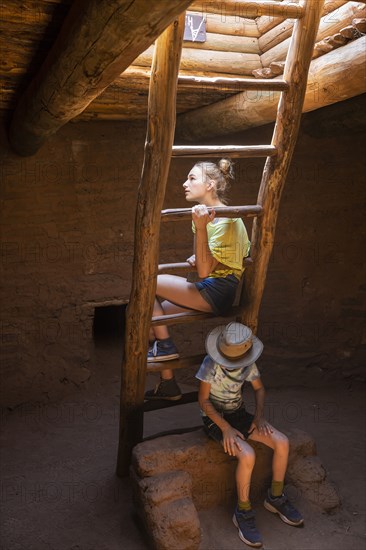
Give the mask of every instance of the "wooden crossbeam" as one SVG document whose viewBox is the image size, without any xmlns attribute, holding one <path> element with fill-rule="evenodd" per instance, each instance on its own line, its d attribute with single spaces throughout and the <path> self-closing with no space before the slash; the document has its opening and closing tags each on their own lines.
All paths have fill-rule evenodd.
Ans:
<svg viewBox="0 0 366 550">
<path fill-rule="evenodd" d="M 198 401 L 198 391 L 194 391 L 192 392 L 184 393 L 181 399 L 176 401 L 153 400 L 145 401 L 143 408 L 144 412 L 150 412 L 156 410 L 173 407 L 174 406 L 188 404 L 193 403 Z M 192 430 L 198 429 L 198 427 L 195 427 Z M 199 428 L 203 429 L 201 425 Z"/>
<path fill-rule="evenodd" d="M 253 217 L 262 215 L 263 209 L 261 205 L 245 205 L 247 206 L 219 207 L 215 207 L 215 216 L 222 218 Z M 190 220 L 192 216 L 192 208 L 181 208 L 179 209 L 166 209 L 161 211 L 161 222 Z M 207 209 L 211 212 L 211 207 Z"/>
<path fill-rule="evenodd" d="M 276 146 L 268 145 L 238 146 L 234 145 L 220 146 L 212 145 L 214 146 L 173 146 L 172 151 L 172 157 L 175 158 L 181 157 L 188 158 L 200 158 L 203 156 L 210 158 L 215 158 L 219 156 L 223 156 L 228 155 L 233 158 L 248 158 L 269 157 L 277 154 Z"/>
<path fill-rule="evenodd" d="M 182 357 L 175 360 L 169 361 L 169 369 L 175 370 L 180 369 L 190 368 L 195 366 L 199 366 L 202 362 L 206 354 L 197 354 L 197 355 L 186 357 Z M 147 364 L 147 372 L 159 372 L 167 368 L 167 362 L 153 362 Z"/>
<path fill-rule="evenodd" d="M 191 310 L 187 310 L 187 312 L 185 312 L 167 315 L 153 317 L 151 323 L 152 326 L 170 325 L 177 324 L 184 324 L 203 320 L 213 318 L 221 318 L 225 319 L 234 317 L 242 315 L 243 310 L 243 306 L 236 306 L 232 307 L 228 313 L 218 316 L 211 312 L 203 312 Z"/>
<path fill-rule="evenodd" d="M 175 263 L 159 264 L 158 269 L 158 274 L 169 273 L 185 273 L 188 271 L 196 271 L 196 268 L 187 262 L 181 262 L 179 263 Z M 253 262 L 252 258 L 249 257 L 244 259 L 244 266 L 249 267 Z"/>
<path fill-rule="evenodd" d="M 200 85 L 208 89 L 212 87 L 216 89 L 219 87 L 220 91 L 237 92 L 248 90 L 253 90 L 284 91 L 288 90 L 288 83 L 283 80 L 272 80 L 249 78 L 202 77 L 196 76 L 180 75 L 178 79 L 178 83 L 187 87 L 190 85 L 195 89 Z"/>
</svg>

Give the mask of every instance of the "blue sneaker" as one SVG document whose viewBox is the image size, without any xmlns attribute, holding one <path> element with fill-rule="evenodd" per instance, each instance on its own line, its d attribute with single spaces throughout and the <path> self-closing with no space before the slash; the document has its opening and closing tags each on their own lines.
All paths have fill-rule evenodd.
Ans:
<svg viewBox="0 0 366 550">
<path fill-rule="evenodd" d="M 279 514 L 280 518 L 286 523 L 293 526 L 298 526 L 303 525 L 304 521 L 301 515 L 289 501 L 287 496 L 283 494 L 279 497 L 272 497 L 269 489 L 264 503 L 264 507 L 273 513 Z"/>
<path fill-rule="evenodd" d="M 155 340 L 148 350 L 147 362 L 158 362 L 167 361 L 179 358 L 179 355 L 175 346 L 171 338 L 167 338 L 162 340 Z"/>
<path fill-rule="evenodd" d="M 238 529 L 239 538 L 248 545 L 252 547 L 261 547 L 263 543 L 260 535 L 256 528 L 255 521 L 255 514 L 253 510 L 243 511 L 245 510 L 239 510 L 237 506 L 232 519 L 234 524 Z"/>
</svg>

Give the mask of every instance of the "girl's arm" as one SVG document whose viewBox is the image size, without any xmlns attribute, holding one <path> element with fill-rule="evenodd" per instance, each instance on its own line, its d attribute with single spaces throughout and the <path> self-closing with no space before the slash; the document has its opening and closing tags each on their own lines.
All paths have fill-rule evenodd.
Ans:
<svg viewBox="0 0 366 550">
<path fill-rule="evenodd" d="M 192 208 L 192 218 L 196 228 L 195 241 L 195 263 L 199 277 L 204 279 L 212 272 L 219 262 L 214 258 L 208 245 L 207 224 L 214 220 L 215 214 L 213 208 L 210 213 L 205 205 L 198 205 Z"/>
<path fill-rule="evenodd" d="M 256 428 L 260 434 L 268 435 L 272 432 L 272 428 L 267 422 L 264 417 L 265 391 L 265 389 L 260 378 L 256 379 L 251 382 L 253 388 L 255 392 L 255 398 L 256 408 L 253 422 L 251 427 L 249 431 Z"/>
<path fill-rule="evenodd" d="M 194 233 L 193 238 L 193 255 L 190 256 L 186 261 L 191 265 L 194 267 L 196 264 L 195 256 L 196 242 L 196 237 Z"/>
<path fill-rule="evenodd" d="M 220 428 L 223 434 L 223 440 L 222 442 L 225 452 L 235 457 L 236 452 L 236 448 L 240 449 L 238 438 L 245 440 L 245 439 L 242 433 L 231 426 L 217 411 L 209 399 L 211 385 L 206 382 L 200 381 L 199 393 L 198 398 L 199 404 L 202 411 Z"/>
</svg>

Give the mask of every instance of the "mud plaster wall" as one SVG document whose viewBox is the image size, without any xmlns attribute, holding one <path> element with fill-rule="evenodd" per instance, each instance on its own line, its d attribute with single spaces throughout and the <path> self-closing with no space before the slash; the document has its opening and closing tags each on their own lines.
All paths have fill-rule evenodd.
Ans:
<svg viewBox="0 0 366 550">
<path fill-rule="evenodd" d="M 33 158 L 20 158 L 11 153 L 6 143 L 4 124 L 1 131 L 2 270 L 1 323 L 1 404 L 11 407 L 30 400 L 54 399 L 88 383 L 95 368 L 89 360 L 92 349 L 92 325 L 95 306 L 128 300 L 132 263 L 135 202 L 142 162 L 145 128 L 143 123 L 71 123 L 58 132 Z M 362 135 L 350 131 L 337 135 L 318 135 L 316 112 L 305 117 L 292 166 L 282 199 L 274 252 L 270 266 L 261 313 L 259 335 L 265 340 L 265 351 L 261 363 L 270 383 L 298 383 L 301 377 L 312 378 L 327 370 L 340 376 L 359 376 L 363 350 L 361 313 L 364 272 L 362 262 L 363 222 L 362 199 L 364 176 Z M 237 181 L 231 192 L 231 204 L 255 204 L 263 160 L 237 161 Z M 162 228 L 161 261 L 182 261 L 191 253 L 191 237 L 189 223 L 179 222 Z M 203 350 L 203 341 L 213 322 L 173 329 L 181 353 Z M 172 166 L 165 207 L 186 207 L 181 186 L 192 161 L 175 160 Z M 272 128 L 264 127 L 243 135 L 226 138 L 222 143 L 268 143 Z"/>
</svg>

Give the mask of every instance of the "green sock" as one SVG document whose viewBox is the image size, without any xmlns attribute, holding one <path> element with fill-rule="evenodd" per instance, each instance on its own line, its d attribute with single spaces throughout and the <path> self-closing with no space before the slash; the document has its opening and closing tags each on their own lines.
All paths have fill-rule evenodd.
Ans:
<svg viewBox="0 0 366 550">
<path fill-rule="evenodd" d="M 271 486 L 271 495 L 274 497 L 278 497 L 282 495 L 284 486 L 284 481 L 274 481 L 273 479 Z"/>
<path fill-rule="evenodd" d="M 251 504 L 249 500 L 245 501 L 240 501 L 239 499 L 238 504 L 238 509 L 240 510 L 247 511 L 251 509 Z"/>
</svg>

